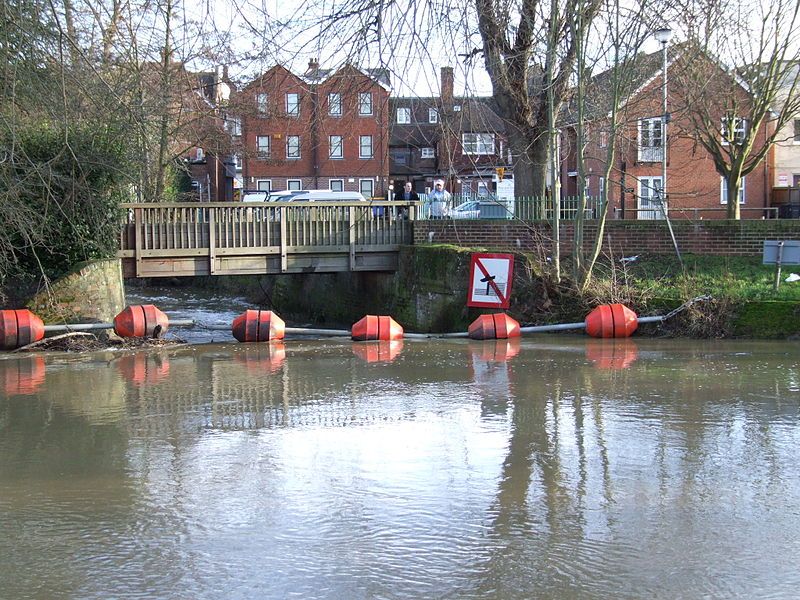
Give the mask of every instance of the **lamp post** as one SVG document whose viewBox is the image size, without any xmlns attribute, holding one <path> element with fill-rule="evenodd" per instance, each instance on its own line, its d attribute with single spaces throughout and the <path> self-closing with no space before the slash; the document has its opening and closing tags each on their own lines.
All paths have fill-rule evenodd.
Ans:
<svg viewBox="0 0 800 600">
<path fill-rule="evenodd" d="M 669 116 L 667 102 L 667 47 L 672 35 L 671 29 L 665 27 L 655 30 L 654 35 L 655 39 L 661 44 L 663 57 L 662 88 L 663 107 L 662 118 L 662 185 L 661 189 L 662 209 L 666 214 L 665 205 L 667 201 L 667 127 L 669 120 Z"/>
</svg>

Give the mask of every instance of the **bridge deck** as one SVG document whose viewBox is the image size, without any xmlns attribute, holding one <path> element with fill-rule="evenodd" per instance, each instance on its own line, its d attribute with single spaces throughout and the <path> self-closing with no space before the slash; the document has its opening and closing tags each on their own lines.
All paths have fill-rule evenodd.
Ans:
<svg viewBox="0 0 800 600">
<path fill-rule="evenodd" d="M 128 217 L 122 228 L 119 253 L 125 277 L 158 277 L 358 271 L 392 271 L 397 269 L 399 247 L 412 241 L 411 223 L 416 213 L 416 206 L 398 202 L 292 202 L 288 203 L 216 203 L 124 204 Z M 395 214 L 405 208 L 410 218 L 397 218 Z"/>
</svg>

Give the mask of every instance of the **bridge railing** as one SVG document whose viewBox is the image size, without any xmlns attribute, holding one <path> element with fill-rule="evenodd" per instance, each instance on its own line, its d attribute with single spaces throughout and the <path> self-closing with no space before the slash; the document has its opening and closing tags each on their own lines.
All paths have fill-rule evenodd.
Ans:
<svg viewBox="0 0 800 600">
<path fill-rule="evenodd" d="M 349 255 L 351 270 L 355 267 L 357 253 L 397 251 L 400 245 L 412 243 L 409 221 L 416 217 L 416 205 L 400 202 L 310 202 L 125 204 L 126 218 L 121 230 L 120 257 L 136 260 L 138 276 L 142 259 L 190 260 L 194 257 L 208 257 L 210 274 L 220 265 L 219 257 L 272 256 L 280 258 L 281 272 L 289 269 L 287 261 L 290 254 L 315 253 Z"/>
</svg>

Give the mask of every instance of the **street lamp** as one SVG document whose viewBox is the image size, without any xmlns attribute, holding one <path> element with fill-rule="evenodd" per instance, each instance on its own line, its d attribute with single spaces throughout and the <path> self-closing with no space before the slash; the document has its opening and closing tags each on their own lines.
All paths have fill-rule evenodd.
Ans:
<svg viewBox="0 0 800 600">
<path fill-rule="evenodd" d="M 663 61 L 663 68 L 662 77 L 663 83 L 662 90 L 663 102 L 662 125 L 662 168 L 661 207 L 662 213 L 666 221 L 677 256 L 682 268 L 684 266 L 667 211 L 667 125 L 670 119 L 667 104 L 667 45 L 672 36 L 672 32 L 667 26 L 654 31 L 654 38 L 662 45 Z"/>
<path fill-rule="evenodd" d="M 665 205 L 667 201 L 667 126 L 670 117 L 668 112 L 667 99 L 667 47 L 672 35 L 671 29 L 666 27 L 655 30 L 654 35 L 655 39 L 661 44 L 663 56 L 662 91 L 663 102 L 662 125 L 662 184 L 661 188 L 662 208 L 666 217 L 666 212 Z"/>
</svg>

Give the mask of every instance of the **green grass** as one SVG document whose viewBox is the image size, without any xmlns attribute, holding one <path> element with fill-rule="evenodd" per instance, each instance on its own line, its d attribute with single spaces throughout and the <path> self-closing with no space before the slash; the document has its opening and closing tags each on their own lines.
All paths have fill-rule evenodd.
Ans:
<svg viewBox="0 0 800 600">
<path fill-rule="evenodd" d="M 688 255 L 683 256 L 685 268 L 682 270 L 676 256 L 642 255 L 635 262 L 616 268 L 617 279 L 623 278 L 635 287 L 645 289 L 651 297 L 683 299 L 700 295 L 706 295 L 734 300 L 752 301 L 761 300 L 800 301 L 800 282 L 785 282 L 786 277 L 792 273 L 800 274 L 800 265 L 783 265 L 778 292 L 774 291 L 775 265 L 763 265 L 760 257 L 731 257 Z"/>
</svg>

